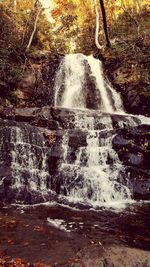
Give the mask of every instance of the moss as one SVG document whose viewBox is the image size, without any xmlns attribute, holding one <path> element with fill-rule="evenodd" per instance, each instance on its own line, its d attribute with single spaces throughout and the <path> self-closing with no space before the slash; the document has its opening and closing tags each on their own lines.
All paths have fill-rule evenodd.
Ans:
<svg viewBox="0 0 150 267">
<path fill-rule="evenodd" d="M 15 105 L 19 104 L 19 100 L 20 101 L 17 95 L 17 92 L 15 91 L 11 92 L 9 95 L 9 99 L 11 103 Z"/>
</svg>

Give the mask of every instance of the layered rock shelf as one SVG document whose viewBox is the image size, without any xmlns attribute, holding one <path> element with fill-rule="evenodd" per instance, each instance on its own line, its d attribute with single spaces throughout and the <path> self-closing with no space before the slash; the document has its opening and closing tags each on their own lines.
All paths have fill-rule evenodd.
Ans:
<svg viewBox="0 0 150 267">
<path fill-rule="evenodd" d="M 75 164 L 77 157 L 77 153 L 81 147 L 87 147 L 87 136 L 90 125 L 87 125 L 87 128 L 82 127 L 82 119 L 92 116 L 94 125 L 94 131 L 97 131 L 99 140 L 103 139 L 107 137 L 112 137 L 112 145 L 124 167 L 125 171 L 121 178 L 119 173 L 118 179 L 124 180 L 128 177 L 128 185 L 132 193 L 133 199 L 149 199 L 150 195 L 149 187 L 150 183 L 149 151 L 150 149 L 150 125 L 140 125 L 140 119 L 129 115 L 108 114 L 97 111 L 78 110 L 59 108 L 55 108 L 48 106 L 41 108 L 0 108 L 0 137 L 1 141 L 0 168 L 0 200 L 9 203 L 15 202 L 26 203 L 33 203 L 44 202 L 48 200 L 57 199 L 58 194 L 67 195 L 64 185 L 64 178 L 59 175 L 59 169 L 63 156 L 63 138 L 67 131 L 68 137 L 68 144 L 67 159 L 69 164 Z M 113 166 L 113 161 L 108 152 L 108 158 L 106 164 Z M 106 126 L 106 121 L 111 120 L 111 126 L 108 130 Z M 84 154 L 81 164 L 86 164 L 87 158 Z M 76 118 L 81 118 L 81 125 L 77 125 Z"/>
</svg>

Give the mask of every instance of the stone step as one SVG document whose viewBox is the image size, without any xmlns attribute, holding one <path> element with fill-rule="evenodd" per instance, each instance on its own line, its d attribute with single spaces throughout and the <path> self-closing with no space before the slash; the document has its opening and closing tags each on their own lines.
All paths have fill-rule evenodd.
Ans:
<svg viewBox="0 0 150 267">
<path fill-rule="evenodd" d="M 7 107 L 7 108 L 0 106 L 0 118 L 5 119 L 13 120 L 21 122 L 27 122 L 32 125 L 40 127 L 44 127 L 53 130 L 62 129 L 89 128 L 90 130 L 91 125 L 96 130 L 104 129 L 108 128 L 113 129 L 123 128 L 129 126 L 135 126 L 140 124 L 140 119 L 136 117 L 126 114 L 117 114 L 103 113 L 98 110 L 87 110 L 59 108 L 47 106 L 40 108 L 36 107 L 32 108 L 21 108 Z"/>
</svg>

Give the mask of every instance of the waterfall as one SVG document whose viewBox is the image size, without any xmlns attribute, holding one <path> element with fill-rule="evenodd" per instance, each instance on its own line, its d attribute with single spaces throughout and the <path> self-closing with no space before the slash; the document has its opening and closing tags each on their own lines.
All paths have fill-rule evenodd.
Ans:
<svg viewBox="0 0 150 267">
<path fill-rule="evenodd" d="M 84 102 L 82 89 L 84 80 L 84 75 L 85 71 L 84 62 L 82 57 L 78 55 L 67 55 L 63 58 L 56 76 L 55 89 L 55 106 L 58 105 L 64 107 L 71 108 L 76 107 L 80 108 L 85 107 L 85 103 Z M 63 88 L 65 90 L 62 92 Z"/>
<path fill-rule="evenodd" d="M 21 189 L 26 189 L 29 191 L 40 191 L 44 194 L 47 189 L 46 185 L 46 181 L 49 175 L 48 173 L 46 161 L 46 149 L 45 142 L 43 136 L 40 131 L 34 132 L 31 126 L 22 127 L 12 126 L 9 130 L 9 135 L 8 137 L 10 141 L 11 145 L 10 155 L 11 157 L 11 164 L 12 176 L 14 180 L 13 188 L 20 190 Z"/>
<path fill-rule="evenodd" d="M 128 140 L 120 140 L 118 129 L 130 131 L 142 122 L 149 123 L 144 117 L 128 115 L 124 113 L 121 99 L 119 95 L 104 76 L 101 62 L 91 56 L 85 56 L 81 54 L 74 54 L 63 57 L 55 77 L 55 83 L 54 87 L 55 95 L 55 107 L 47 107 L 42 110 L 37 109 L 34 115 L 35 117 L 32 123 L 21 122 L 17 122 L 18 115 L 13 115 L 14 120 L 0 120 L 0 144 L 1 148 L 0 155 L 0 198 L 5 199 L 9 202 L 17 201 L 27 203 L 36 203 L 42 201 L 48 201 L 56 197 L 57 200 L 66 202 L 87 204 L 91 206 L 109 206 L 130 201 L 134 196 L 130 175 L 133 172 L 123 165 L 121 161 L 120 150 L 121 144 L 121 152 L 124 153 L 124 141 L 127 145 Z M 29 120 L 28 114 L 32 114 L 34 110 L 28 110 L 27 115 L 22 117 L 22 109 L 20 118 Z M 115 135 L 118 136 L 119 147 L 114 145 Z M 129 160 L 133 158 L 134 152 L 127 156 Z M 55 138 L 51 138 L 51 133 Z"/>
<path fill-rule="evenodd" d="M 97 59 L 92 56 L 85 56 L 81 54 L 72 54 L 70 55 L 66 55 L 62 60 L 56 75 L 55 84 L 55 107 L 74 109 L 74 118 L 72 122 L 74 131 L 77 129 L 86 135 L 86 146 L 80 146 L 73 152 L 69 144 L 69 138 L 70 134 L 69 130 L 65 132 L 62 144 L 63 158 L 59 167 L 59 179 L 63 180 L 60 191 L 63 193 L 65 191 L 67 196 L 71 201 L 88 203 L 94 205 L 92 206 L 119 202 L 131 199 L 132 195 L 128 187 L 128 177 L 125 177 L 124 168 L 115 151 L 112 147 L 112 140 L 114 136 L 111 132 L 113 131 L 113 123 L 110 114 L 117 113 L 123 113 L 123 107 L 120 95 L 112 88 L 108 81 L 105 81 L 102 67 L 102 63 Z M 91 106 L 94 107 L 102 112 L 101 117 L 96 121 L 88 105 L 89 98 L 92 99 Z M 117 123 L 122 127 L 130 124 L 130 121 L 124 123 L 123 121 Z M 74 161 L 70 161 L 71 153 L 76 155 Z M 134 124 L 134 120 L 131 119 L 131 124 Z M 124 179 L 124 183 L 120 182 Z M 107 116 L 104 115 L 108 112 Z"/>
<path fill-rule="evenodd" d="M 104 78 L 102 64 L 98 59 L 96 59 L 92 56 L 86 56 L 82 54 L 71 54 L 65 56 L 62 60 L 60 64 L 59 69 L 56 75 L 54 92 L 55 90 L 55 106 L 70 108 L 87 108 L 87 102 L 90 97 L 90 101 L 97 102 L 96 108 L 102 111 L 110 113 L 115 112 L 123 112 L 122 102 L 119 93 L 116 92 Z"/>
<path fill-rule="evenodd" d="M 59 175 L 60 179 L 63 179 L 62 194 L 65 190 L 68 198 L 71 202 L 77 202 L 87 203 L 93 206 L 99 206 L 107 204 L 113 205 L 113 203 L 119 203 L 131 199 L 131 193 L 128 187 L 128 178 L 123 185 L 119 179 L 120 176 L 124 176 L 124 169 L 120 160 L 119 159 L 117 154 L 112 147 L 112 143 L 113 135 L 107 134 L 113 130 L 112 121 L 110 117 L 101 116 L 99 123 L 101 124 L 101 127 L 98 126 L 92 116 L 80 114 L 79 110 L 75 116 L 74 125 L 75 129 L 79 129 L 86 137 L 87 146 L 79 146 L 75 153 L 75 160 L 70 163 L 70 159 L 72 151 L 69 146 L 69 131 L 65 133 L 62 144 L 63 152 L 63 158 L 60 165 L 59 170 Z M 96 130 L 97 126 L 100 130 Z"/>
<path fill-rule="evenodd" d="M 122 100 L 121 102 L 120 94 L 115 91 L 104 79 L 104 76 L 102 68 L 102 64 L 99 60 L 94 58 L 93 56 L 89 56 L 88 59 L 88 63 L 90 66 L 92 75 L 95 77 L 95 85 L 96 87 L 100 92 L 102 103 L 102 111 L 110 113 L 115 112 L 113 111 L 121 112 L 123 111 Z"/>
</svg>

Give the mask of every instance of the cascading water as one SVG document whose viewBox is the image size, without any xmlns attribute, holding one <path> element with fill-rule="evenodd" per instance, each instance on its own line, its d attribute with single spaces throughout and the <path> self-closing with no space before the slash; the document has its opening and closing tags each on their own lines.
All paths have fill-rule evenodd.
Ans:
<svg viewBox="0 0 150 267">
<path fill-rule="evenodd" d="M 112 147 L 112 143 L 113 135 L 107 133 L 111 133 L 113 130 L 111 118 L 107 116 L 106 119 L 102 114 L 100 121 L 101 126 L 96 124 L 95 119 L 88 113 L 88 117 L 82 114 L 82 116 L 78 114 L 75 117 L 74 125 L 75 129 L 79 129 L 86 137 L 86 145 L 84 146 L 80 145 L 75 152 L 75 158 L 71 163 L 70 160 L 72 149 L 70 152 L 69 139 L 70 131 L 66 132 L 63 139 L 63 145 L 62 147 L 64 152 L 60 167 L 59 168 L 59 176 L 63 181 L 63 187 L 67 193 L 66 194 L 68 198 L 71 202 L 77 202 L 87 203 L 93 206 L 109 205 L 113 205 L 113 203 L 120 202 L 131 199 L 131 193 L 128 187 L 128 179 L 122 184 L 119 180 L 119 175 L 124 176 L 124 169 L 119 159 L 117 154 Z M 100 130 L 96 130 L 97 126 Z M 62 189 L 62 194 L 64 191 Z"/>
<path fill-rule="evenodd" d="M 119 182 L 119 175 L 123 175 L 124 169 L 116 153 L 112 147 L 112 141 L 113 135 L 107 137 L 104 133 L 112 131 L 113 127 L 111 116 L 102 115 L 99 121 L 95 121 L 91 111 L 87 109 L 85 113 L 81 113 L 87 106 L 87 95 L 92 88 L 86 88 L 86 78 L 91 79 L 95 86 L 92 86 L 93 94 L 97 91 L 96 98 L 92 101 L 96 101 L 100 111 L 110 113 L 119 112 L 123 112 L 122 104 L 120 96 L 104 79 L 102 69 L 101 62 L 91 56 L 85 56 L 81 54 L 69 55 L 65 56 L 61 63 L 56 76 L 55 91 L 55 106 L 73 109 L 80 108 L 81 112 L 74 110 L 74 128 L 86 133 L 86 139 L 87 145 L 84 147 L 78 147 L 76 154 L 76 160 L 70 163 L 69 154 L 70 149 L 68 144 L 69 136 L 69 131 L 64 134 L 63 145 L 64 154 L 63 159 L 59 168 L 60 177 L 64 180 L 63 184 L 68 197 L 71 201 L 84 202 L 94 205 L 101 205 L 107 203 L 118 202 L 131 199 L 131 193 L 127 186 L 128 180 L 123 184 Z M 102 133 L 104 137 L 100 137 Z"/>
<path fill-rule="evenodd" d="M 14 120 L 0 120 L 0 199 L 4 199 L 9 202 L 34 203 L 56 199 L 60 201 L 66 201 L 87 203 L 93 206 L 99 206 L 103 205 L 108 206 L 128 201 L 134 196 L 133 187 L 129 176 L 132 175 L 133 170 L 129 170 L 130 162 L 127 168 L 122 165 L 118 148 L 119 137 L 120 133 L 117 129 L 125 130 L 137 128 L 141 121 L 148 123 L 145 118 L 124 114 L 121 99 L 119 95 L 103 77 L 101 63 L 96 59 L 91 56 L 85 56 L 81 54 L 76 55 L 68 55 L 63 58 L 56 74 L 55 88 L 55 107 L 46 107 L 42 110 L 38 110 L 34 116 L 38 116 L 33 122 L 33 126 L 25 122 L 16 122 L 13 114 Z M 136 161 L 140 162 L 142 158 L 141 154 L 134 155 L 131 151 L 130 155 L 125 153 L 126 160 Z M 123 139 L 121 142 L 123 150 L 125 145 L 129 142 Z M 38 122 L 41 127 L 46 127 L 46 129 L 36 127 Z M 28 112 L 33 114 L 33 109 Z"/>
<path fill-rule="evenodd" d="M 48 182 L 49 176 L 47 162 L 47 149 L 44 138 L 43 134 L 40 130 L 33 127 L 27 124 L 23 123 L 5 121 L 6 126 L 0 128 L 0 142 L 1 146 L 0 155 L 0 167 L 5 166 L 6 164 L 6 169 L 9 168 L 9 173 L 4 174 L 0 184 L 4 189 L 5 197 L 10 194 L 10 188 L 14 191 L 14 195 L 16 195 L 16 200 L 23 201 L 32 191 L 32 194 L 36 194 L 39 192 L 44 198 L 44 194 L 48 192 Z M 21 193 L 22 191 L 27 193 Z"/>
<path fill-rule="evenodd" d="M 11 162 L 12 176 L 15 177 L 15 181 L 14 188 L 20 188 L 24 183 L 24 187 L 28 186 L 28 189 L 33 190 L 39 190 L 44 193 L 46 189 L 46 185 L 45 181 L 48 176 L 47 168 L 46 163 L 46 152 L 44 139 L 40 135 L 32 131 L 28 128 L 11 127 L 10 136 L 10 141 L 13 145 L 11 152 L 12 160 Z M 30 177 L 30 179 L 27 178 Z"/>
<path fill-rule="evenodd" d="M 103 71 L 101 62 L 92 56 L 86 56 L 82 54 L 71 54 L 65 56 L 62 60 L 60 64 L 59 69 L 56 75 L 55 84 L 55 106 L 58 106 L 68 108 L 87 108 L 87 102 L 86 102 L 88 95 L 93 98 L 93 102 L 95 101 L 97 102 L 97 106 L 101 111 L 111 113 L 116 111 L 121 113 L 123 110 L 122 102 L 120 96 L 104 79 Z M 91 81 L 88 85 L 87 80 Z"/>
<path fill-rule="evenodd" d="M 67 55 L 62 61 L 60 65 L 60 67 L 56 77 L 55 88 L 55 106 L 59 105 L 59 106 L 71 108 L 74 106 L 80 108 L 85 107 L 85 106 L 82 89 L 83 85 L 84 77 L 84 62 L 82 57 L 74 56 Z"/>
</svg>

